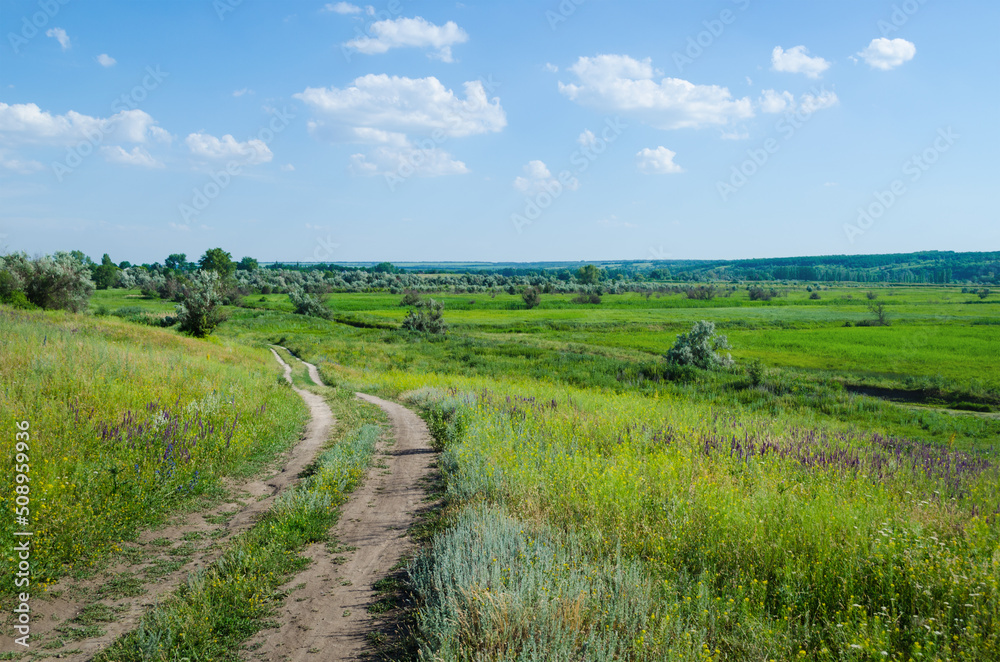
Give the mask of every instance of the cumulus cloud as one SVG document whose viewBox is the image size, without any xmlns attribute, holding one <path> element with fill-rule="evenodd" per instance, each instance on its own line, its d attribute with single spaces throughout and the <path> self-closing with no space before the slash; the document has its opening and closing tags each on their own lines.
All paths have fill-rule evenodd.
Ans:
<svg viewBox="0 0 1000 662">
<path fill-rule="evenodd" d="M 105 146 L 100 149 L 107 160 L 111 162 L 128 165 L 150 168 L 156 168 L 163 167 L 163 164 L 151 156 L 146 150 L 139 146 L 135 146 L 131 151 L 127 151 L 120 146 Z"/>
<path fill-rule="evenodd" d="M 877 38 L 872 40 L 868 47 L 856 54 L 864 59 L 867 64 L 874 69 L 887 71 L 895 68 L 913 59 L 916 53 L 916 48 L 913 43 L 901 38 L 892 39 L 884 38 Z"/>
<path fill-rule="evenodd" d="M 545 191 L 559 190 L 562 186 L 557 179 L 553 177 L 545 163 L 539 160 L 532 160 L 523 167 L 524 176 L 518 176 L 513 183 L 514 189 L 527 196 L 533 196 Z M 576 190 L 579 186 L 578 180 L 574 177 L 567 186 L 571 190 Z"/>
<path fill-rule="evenodd" d="M 810 78 L 818 78 L 830 67 L 830 63 L 822 57 L 813 57 L 808 55 L 809 51 L 804 45 L 798 45 L 786 51 L 781 46 L 776 46 L 772 53 L 772 67 L 774 71 L 792 73 L 801 73 Z"/>
<path fill-rule="evenodd" d="M 324 6 L 324 11 L 347 15 L 360 14 L 362 11 L 361 7 L 352 4 L 347 2 L 339 2 L 335 3 L 329 3 Z"/>
<path fill-rule="evenodd" d="M 0 151 L 0 167 L 14 172 L 20 174 L 30 174 L 44 170 L 45 166 L 41 163 L 35 160 L 22 160 L 15 158 L 8 158 Z"/>
<path fill-rule="evenodd" d="M 253 94 L 253 91 L 248 88 L 244 88 L 232 91 L 232 96 L 238 98 L 248 94 Z"/>
<path fill-rule="evenodd" d="M 107 54 L 99 54 L 96 59 L 98 63 L 102 66 L 106 68 L 114 66 L 116 64 L 116 60 L 112 57 Z"/>
<path fill-rule="evenodd" d="M 0 140 L 11 142 L 70 144 L 83 140 L 99 139 L 104 142 L 122 142 L 143 143 L 150 137 L 160 137 L 165 133 L 150 115 L 138 109 L 122 111 L 108 118 L 98 118 L 71 111 L 63 115 L 56 115 L 42 110 L 35 103 L 10 105 L 0 102 Z"/>
<path fill-rule="evenodd" d="M 367 154 L 359 153 L 352 155 L 350 168 L 353 173 L 359 175 L 396 175 L 402 177 L 413 175 L 428 177 L 461 174 L 470 172 L 465 163 L 454 159 L 447 151 L 432 145 L 420 147 L 408 142 L 402 145 L 389 144 L 377 147 Z"/>
<path fill-rule="evenodd" d="M 762 96 L 759 100 L 760 108 L 762 112 L 771 114 L 784 112 L 795 108 L 795 99 L 793 94 L 787 91 L 779 92 L 772 89 L 762 91 Z"/>
<path fill-rule="evenodd" d="M 405 171 L 427 176 L 462 174 L 469 171 L 466 165 L 441 148 L 441 144 L 450 139 L 501 131 L 506 125 L 506 117 L 498 99 L 488 99 L 482 81 L 471 81 L 464 84 L 464 99 L 432 77 L 417 79 L 371 74 L 356 79 L 350 86 L 343 88 L 308 88 L 294 97 L 304 102 L 316 115 L 307 125 L 313 135 L 337 143 L 349 143 L 375 146 L 368 154 L 356 154 L 351 157 L 351 168 L 356 174 L 371 175 Z"/>
<path fill-rule="evenodd" d="M 645 174 L 676 174 L 684 172 L 683 168 L 674 162 L 675 152 L 663 146 L 660 146 L 655 149 L 647 148 L 641 150 L 636 154 L 638 172 Z"/>
<path fill-rule="evenodd" d="M 396 19 L 390 19 L 374 22 L 368 31 L 372 36 L 363 36 L 343 44 L 365 54 L 382 54 L 393 48 L 411 47 L 435 49 L 429 56 L 447 62 L 453 62 L 451 46 L 468 41 L 468 34 L 454 22 L 450 21 L 442 26 L 435 25 L 420 17 L 410 18 L 401 17 Z"/>
<path fill-rule="evenodd" d="M 60 45 L 63 51 L 65 51 L 71 48 L 71 42 L 66 32 L 63 28 L 53 28 L 46 31 L 46 36 L 56 39 Z"/>
<path fill-rule="evenodd" d="M 750 98 L 734 99 L 727 88 L 713 85 L 695 85 L 685 80 L 667 77 L 656 80 L 662 74 L 654 69 L 649 58 L 640 61 L 625 55 L 599 55 L 594 57 L 581 57 L 569 69 L 576 77 L 577 81 L 569 84 L 559 83 L 559 91 L 570 100 L 605 111 L 633 115 L 649 125 L 663 129 L 697 128 L 712 125 L 723 125 L 735 120 L 754 116 Z"/>
<path fill-rule="evenodd" d="M 839 99 L 834 92 L 823 89 L 819 90 L 815 93 L 804 93 L 798 100 L 788 91 L 778 92 L 772 89 L 763 91 L 758 103 L 762 112 L 771 113 L 800 112 L 806 115 L 829 108 L 839 103 Z"/>
<path fill-rule="evenodd" d="M 271 162 L 273 155 L 266 143 L 258 139 L 251 139 L 245 142 L 239 142 L 230 134 L 224 135 L 221 139 L 206 133 L 192 133 L 185 138 L 185 143 L 193 155 L 210 160 L 237 160 L 252 165 Z"/>
<path fill-rule="evenodd" d="M 560 70 L 558 66 L 548 62 L 543 66 L 544 70 L 551 73 L 556 73 Z"/>
</svg>

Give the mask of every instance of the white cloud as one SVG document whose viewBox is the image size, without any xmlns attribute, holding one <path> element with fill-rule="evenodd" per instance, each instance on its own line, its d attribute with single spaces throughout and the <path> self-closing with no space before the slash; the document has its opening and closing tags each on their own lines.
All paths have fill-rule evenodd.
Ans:
<svg viewBox="0 0 1000 662">
<path fill-rule="evenodd" d="M 577 140 L 578 144 L 584 147 L 591 147 L 597 143 L 597 137 L 591 130 L 586 130 L 581 133 Z"/>
<path fill-rule="evenodd" d="M 884 38 L 877 38 L 872 40 L 868 47 L 858 53 L 871 68 L 887 71 L 893 69 L 913 59 L 916 53 L 916 48 L 913 43 L 901 38 L 892 39 Z"/>
<path fill-rule="evenodd" d="M 358 175 L 397 175 L 404 178 L 411 174 L 426 177 L 465 174 L 470 172 L 465 163 L 452 158 L 449 153 L 439 147 L 420 148 L 408 142 L 403 145 L 389 144 L 377 147 L 368 154 L 357 153 L 351 156 L 351 171 Z"/>
<path fill-rule="evenodd" d="M 241 88 L 243 89 L 236 90 L 232 92 L 232 96 L 237 98 L 249 94 L 253 94 L 254 92 L 248 88 Z"/>
<path fill-rule="evenodd" d="M 749 132 L 736 130 L 728 131 L 723 130 L 720 135 L 720 138 L 724 140 L 746 140 L 750 138 Z"/>
<path fill-rule="evenodd" d="M 213 160 L 233 159 L 242 161 L 250 165 L 255 165 L 272 161 L 273 154 L 264 142 L 258 139 L 252 139 L 245 142 L 239 142 L 230 134 L 224 135 L 221 139 L 205 133 L 192 133 L 184 141 L 193 155 L 208 159 Z"/>
<path fill-rule="evenodd" d="M 336 127 L 348 127 L 350 135 L 356 138 L 355 129 L 362 129 L 401 133 L 417 132 L 427 134 L 438 131 L 449 137 L 460 137 L 491 132 L 498 132 L 506 126 L 506 117 L 498 99 L 488 100 L 481 81 L 465 82 L 465 99 L 460 98 L 433 77 L 415 79 L 394 76 L 370 74 L 356 79 L 349 88 L 307 88 L 304 92 L 293 95 L 323 116 L 323 120 L 312 123 L 313 130 L 322 130 L 328 121 Z"/>
<path fill-rule="evenodd" d="M 324 11 L 328 12 L 332 12 L 344 15 L 360 14 L 362 11 L 361 7 L 352 4 L 347 2 L 339 2 L 335 3 L 329 3 L 324 6 Z"/>
<path fill-rule="evenodd" d="M 71 43 L 66 31 L 62 28 L 53 28 L 46 31 L 46 36 L 56 39 L 60 45 L 63 51 L 65 51 L 71 48 Z"/>
<path fill-rule="evenodd" d="M 560 70 L 558 66 L 547 62 L 543 67 L 544 70 L 551 73 L 556 73 Z"/>
<path fill-rule="evenodd" d="M 54 115 L 41 109 L 35 103 L 7 105 L 0 101 L 0 140 L 41 143 L 71 144 L 83 140 L 99 139 L 104 142 L 121 142 L 144 143 L 149 136 L 160 137 L 165 133 L 150 115 L 138 109 L 122 111 L 108 118 L 98 118 L 71 111 L 63 115 Z"/>
<path fill-rule="evenodd" d="M 519 176 L 512 182 L 515 189 L 527 196 L 533 196 L 545 191 L 552 191 L 559 190 L 562 186 L 557 179 L 553 177 L 545 163 L 539 160 L 532 160 L 522 168 L 525 176 Z M 579 186 L 578 180 L 574 177 L 566 187 L 571 190 L 576 190 Z"/>
<path fill-rule="evenodd" d="M 815 112 L 833 107 L 839 103 L 839 99 L 835 93 L 824 90 L 815 95 L 809 93 L 803 94 L 800 100 L 799 108 L 802 114 L 810 115 Z"/>
<path fill-rule="evenodd" d="M 468 41 L 468 34 L 455 23 L 449 20 L 443 27 L 433 24 L 420 17 L 410 18 L 401 18 L 378 21 L 372 24 L 369 31 L 375 37 L 365 36 L 347 42 L 343 45 L 365 54 L 377 54 L 384 53 L 393 48 L 407 47 L 432 48 L 436 51 L 429 56 L 447 62 L 453 62 L 451 46 Z"/>
<path fill-rule="evenodd" d="M 787 91 L 779 92 L 772 89 L 762 91 L 762 96 L 759 100 L 759 104 L 762 112 L 771 114 L 784 112 L 795 108 L 795 99 L 793 94 Z"/>
<path fill-rule="evenodd" d="M 798 45 L 786 51 L 781 46 L 776 46 L 772 53 L 772 67 L 776 72 L 801 73 L 810 78 L 817 78 L 830 67 L 830 63 L 822 57 L 812 57 L 808 55 L 808 49 L 802 45 Z"/>
<path fill-rule="evenodd" d="M 807 115 L 829 108 L 839 103 L 839 99 L 835 93 L 824 89 L 819 90 L 814 93 L 805 93 L 797 101 L 793 94 L 787 91 L 779 92 L 772 90 L 763 90 L 759 103 L 762 112 L 775 114 L 780 113 L 800 112 Z"/>
<path fill-rule="evenodd" d="M 644 174 L 676 174 L 684 172 L 683 168 L 672 161 L 677 153 L 662 146 L 660 146 L 655 149 L 646 148 L 638 152 L 636 156 L 638 171 Z"/>
<path fill-rule="evenodd" d="M 40 162 L 33 160 L 24 161 L 15 158 L 11 159 L 7 159 L 1 151 L 0 153 L 0 167 L 10 170 L 19 174 L 30 174 L 44 170 L 45 166 Z"/>
<path fill-rule="evenodd" d="M 280 170 L 287 172 L 291 172 L 296 170 L 295 169 L 294 165 L 290 164 L 284 164 L 280 166 Z"/>
<path fill-rule="evenodd" d="M 107 160 L 116 163 L 151 168 L 156 168 L 163 167 L 163 164 L 151 156 L 146 150 L 139 146 L 136 146 L 129 152 L 119 146 L 105 146 L 100 149 Z"/>
<path fill-rule="evenodd" d="M 467 173 L 469 169 L 440 147 L 448 139 L 501 131 L 506 125 L 506 117 L 498 99 L 488 100 L 481 81 L 466 82 L 464 100 L 433 77 L 418 79 L 371 74 L 354 80 L 351 86 L 343 88 L 309 88 L 294 96 L 313 109 L 317 117 L 307 123 L 311 134 L 339 143 L 365 144 L 375 146 L 369 154 L 353 154 L 351 168 L 357 174 L 381 174 L 413 170 L 417 175 L 432 176 Z"/>
<path fill-rule="evenodd" d="M 96 59 L 98 63 L 102 66 L 107 68 L 116 65 L 116 60 L 112 57 L 107 54 L 103 54 L 98 55 Z"/>
<path fill-rule="evenodd" d="M 695 85 L 685 80 L 666 77 L 657 82 L 654 78 L 663 74 L 654 70 L 649 58 L 639 61 L 625 55 L 599 55 L 593 58 L 582 57 L 568 70 L 577 76 L 578 83 L 559 84 L 559 91 L 568 98 L 581 104 L 607 111 L 633 115 L 656 128 L 666 129 L 697 128 L 709 125 L 722 125 L 734 120 L 753 116 L 752 104 L 749 98 L 734 99 L 727 88 L 713 85 Z"/>
</svg>

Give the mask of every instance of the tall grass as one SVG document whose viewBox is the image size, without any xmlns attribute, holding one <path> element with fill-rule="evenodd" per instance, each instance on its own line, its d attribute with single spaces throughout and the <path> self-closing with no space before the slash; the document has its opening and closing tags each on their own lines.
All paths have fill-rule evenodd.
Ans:
<svg viewBox="0 0 1000 662">
<path fill-rule="evenodd" d="M 10 443 L 4 445 L 9 467 L 14 461 L 14 421 L 30 423 L 30 527 L 33 532 L 32 586 L 49 583 L 68 572 L 81 572 L 100 563 L 142 528 L 154 524 L 183 503 L 219 489 L 223 476 L 246 475 L 293 442 L 307 415 L 300 399 L 281 382 L 276 364 L 268 352 L 214 342 L 197 341 L 116 320 L 57 313 L 17 313 L 0 310 L 0 429 L 9 431 Z M 0 509 L 11 514 L 14 507 L 13 471 L 0 475 Z M 11 516 L 0 521 L 0 540 L 6 545 L 17 527 Z M 10 555 L 4 555 L 0 592 L 11 591 Z"/>
<path fill-rule="evenodd" d="M 439 416 L 450 418 L 445 465 L 453 499 L 488 499 L 530 521 L 546 523 L 583 541 L 585 554 L 609 560 L 618 556 L 640 562 L 659 591 L 653 611 L 700 623 L 699 629 L 678 631 L 649 619 L 630 635 L 645 642 L 626 659 L 681 659 L 694 649 L 705 659 L 997 659 L 1000 649 L 1000 478 L 995 459 L 899 440 L 792 428 L 764 420 L 724 415 L 687 403 L 551 388 L 500 388 L 476 393 L 474 404 L 462 404 L 438 390 L 417 392 L 415 402 L 447 401 Z M 479 659 L 507 659 L 534 635 L 510 639 L 502 655 L 490 653 Z M 427 642 L 449 637 L 428 619 Z M 512 596 L 498 595 L 490 609 L 504 611 Z M 530 571 L 530 562 L 511 566 L 513 576 Z M 440 541 L 432 555 L 446 558 L 449 545 Z M 467 650 L 477 650 L 478 636 L 467 633 Z M 397 386 L 418 380 L 402 375 Z"/>
</svg>

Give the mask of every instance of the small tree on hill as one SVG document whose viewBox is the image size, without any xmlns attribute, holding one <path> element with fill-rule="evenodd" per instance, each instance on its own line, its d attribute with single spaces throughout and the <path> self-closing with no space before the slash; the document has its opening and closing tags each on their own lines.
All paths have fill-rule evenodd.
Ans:
<svg viewBox="0 0 1000 662">
<path fill-rule="evenodd" d="M 214 248 L 209 250 L 199 259 L 199 268 L 204 271 L 213 271 L 219 274 L 220 277 L 225 278 L 231 275 L 235 270 L 236 266 L 232 259 L 231 254 L 220 248 Z"/>
<path fill-rule="evenodd" d="M 210 334 L 224 318 L 220 307 L 222 303 L 219 274 L 213 271 L 198 271 L 192 277 L 190 285 L 185 288 L 184 301 L 176 306 L 177 315 L 181 331 L 188 333 L 196 337 L 204 337 Z"/>
<path fill-rule="evenodd" d="M 289 293 L 289 297 L 295 308 L 295 313 L 297 314 L 329 319 L 332 317 L 332 311 L 328 308 L 317 298 L 310 294 L 305 293 L 301 288 L 296 288 Z"/>
<path fill-rule="evenodd" d="M 540 304 L 541 300 L 540 292 L 537 287 L 529 287 L 524 290 L 522 294 L 522 298 L 528 309 L 532 309 Z"/>
<path fill-rule="evenodd" d="M 682 366 L 693 366 L 707 370 L 711 370 L 734 365 L 731 355 L 720 352 L 731 348 L 725 335 L 715 335 L 715 326 L 713 322 L 707 321 L 700 321 L 695 324 L 689 333 L 679 335 L 674 345 L 665 356 L 666 360 L 672 364 Z"/>
<path fill-rule="evenodd" d="M 443 319 L 443 303 L 431 299 L 417 303 L 415 309 L 410 310 L 402 324 L 402 329 L 433 334 L 444 334 L 447 330 L 447 325 Z"/>
<path fill-rule="evenodd" d="M 577 271 L 576 276 L 577 280 L 581 283 L 591 285 L 597 284 L 600 280 L 602 275 L 601 271 L 596 265 L 589 264 L 582 267 Z"/>
<path fill-rule="evenodd" d="M 105 290 L 114 286 L 117 282 L 120 268 L 112 262 L 108 254 L 104 254 L 100 265 L 93 270 L 93 280 L 98 290 Z"/>
</svg>

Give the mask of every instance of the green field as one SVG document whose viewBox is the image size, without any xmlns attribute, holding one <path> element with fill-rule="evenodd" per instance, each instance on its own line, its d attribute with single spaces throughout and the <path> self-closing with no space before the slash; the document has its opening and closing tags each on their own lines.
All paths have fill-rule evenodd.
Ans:
<svg viewBox="0 0 1000 662">
<path fill-rule="evenodd" d="M 280 383 L 265 344 L 279 344 L 319 367 L 338 417 L 349 423 L 336 434 L 346 452 L 371 453 L 370 414 L 355 414 L 350 394 L 358 389 L 398 400 L 424 413 L 441 452 L 443 506 L 424 527 L 424 548 L 409 564 L 407 585 L 417 603 L 407 617 L 423 660 L 1000 660 L 1000 303 L 946 287 L 882 287 L 871 290 L 888 312 L 889 326 L 870 326 L 869 287 L 820 287 L 818 301 L 803 288 L 778 284 L 772 301 L 751 301 L 745 288 L 701 302 L 679 294 L 605 294 L 599 304 L 574 303 L 572 295 L 543 294 L 541 306 L 528 310 L 518 294 L 424 294 L 444 303 L 448 333 L 440 337 L 401 330 L 400 296 L 383 292 L 330 294 L 323 299 L 332 319 L 295 315 L 288 294 L 248 294 L 207 340 L 190 339 L 155 325 L 174 312 L 173 303 L 124 290 L 97 291 L 86 314 L 2 311 L 4 426 L 29 417 L 44 453 L 31 479 L 46 522 L 36 577 L 42 584 L 101 565 L 138 533 L 178 510 L 219 495 L 223 477 L 248 475 L 292 441 L 303 422 L 301 403 Z M 312 515 L 305 539 L 295 518 L 277 512 L 267 521 L 276 538 L 257 528 L 232 544 L 230 555 L 256 559 L 236 575 L 221 564 L 212 579 L 149 614 L 142 634 L 121 638 L 105 659 L 159 659 L 165 655 L 226 655 L 279 609 L 278 578 L 301 566 L 302 540 L 321 539 L 329 509 Z M 662 357 L 678 336 L 704 319 L 730 338 L 735 366 L 719 371 L 671 371 Z M 200 413 L 215 422 L 215 436 L 187 452 L 199 460 L 164 464 L 164 441 L 127 428 L 123 421 L 189 421 Z M 213 614 L 213 603 L 244 620 L 237 630 Z M 355 477 L 367 459 L 345 463 Z"/>
</svg>

